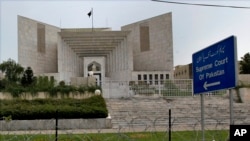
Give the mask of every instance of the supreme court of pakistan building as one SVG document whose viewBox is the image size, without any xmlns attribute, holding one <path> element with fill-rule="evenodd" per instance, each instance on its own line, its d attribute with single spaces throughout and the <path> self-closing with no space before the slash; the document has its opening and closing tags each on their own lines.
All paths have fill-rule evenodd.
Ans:
<svg viewBox="0 0 250 141">
<path fill-rule="evenodd" d="M 109 28 L 61 28 L 21 16 L 18 16 L 18 63 L 25 67 L 30 66 L 33 70 L 35 75 L 52 76 L 58 81 L 64 81 L 68 84 L 75 84 L 78 79 L 88 76 L 91 70 L 99 86 L 109 81 L 145 81 L 155 86 L 158 80 L 173 79 L 173 46 L 172 23 L 172 13 L 168 13 L 123 26 L 122 26 L 120 31 L 113 31 Z"/>
</svg>

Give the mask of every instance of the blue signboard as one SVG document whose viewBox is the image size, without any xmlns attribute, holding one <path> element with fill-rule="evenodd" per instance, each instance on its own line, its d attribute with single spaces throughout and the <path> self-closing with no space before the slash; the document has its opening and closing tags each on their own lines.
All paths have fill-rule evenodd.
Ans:
<svg viewBox="0 0 250 141">
<path fill-rule="evenodd" d="M 194 94 L 197 94 L 219 90 L 231 88 L 235 87 L 237 82 L 237 55 L 236 38 L 235 36 L 231 36 L 227 38 L 204 49 L 195 53 L 192 55 L 193 81 L 193 86 Z"/>
</svg>

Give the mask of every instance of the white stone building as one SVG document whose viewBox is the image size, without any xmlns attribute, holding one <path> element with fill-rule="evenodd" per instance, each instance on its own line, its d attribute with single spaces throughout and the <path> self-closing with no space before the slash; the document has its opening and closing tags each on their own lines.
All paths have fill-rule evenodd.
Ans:
<svg viewBox="0 0 250 141">
<path fill-rule="evenodd" d="M 113 31 L 109 28 L 93 28 L 95 29 L 87 28 L 64 29 L 24 17 L 18 15 L 18 62 L 24 67 L 30 66 L 36 75 L 41 75 L 54 76 L 57 81 L 64 80 L 68 85 L 72 77 L 87 77 L 89 71 L 93 71 L 99 85 L 103 82 L 112 80 L 119 81 L 133 81 L 142 80 L 154 84 L 155 80 L 160 80 L 171 79 L 173 76 L 173 47 L 172 24 L 172 13 L 168 13 L 123 26 L 120 31 Z"/>
</svg>

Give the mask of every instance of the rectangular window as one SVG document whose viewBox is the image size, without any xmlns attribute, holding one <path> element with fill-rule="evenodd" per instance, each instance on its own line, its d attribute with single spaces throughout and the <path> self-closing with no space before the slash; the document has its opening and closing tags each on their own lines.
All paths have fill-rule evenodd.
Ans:
<svg viewBox="0 0 250 141">
<path fill-rule="evenodd" d="M 155 80 L 158 80 L 158 74 L 155 74 Z"/>
<path fill-rule="evenodd" d="M 139 73 L 138 78 L 138 80 L 141 80 L 141 75 Z"/>
<path fill-rule="evenodd" d="M 160 79 L 163 80 L 164 79 L 164 75 L 162 74 L 160 74 Z"/>
<path fill-rule="evenodd" d="M 162 74 L 160 74 L 160 84 L 163 84 L 164 79 L 164 75 Z"/>
<path fill-rule="evenodd" d="M 143 77 L 144 80 L 147 80 L 147 74 L 144 74 Z"/>
<path fill-rule="evenodd" d="M 42 23 L 37 23 L 37 48 L 38 52 L 46 53 L 45 52 L 45 25 L 41 24 Z"/>
<path fill-rule="evenodd" d="M 169 74 L 166 74 L 166 79 L 169 79 Z"/>
<path fill-rule="evenodd" d="M 158 74 L 155 74 L 155 84 L 158 85 Z"/>
<path fill-rule="evenodd" d="M 150 50 L 150 44 L 149 31 L 149 27 L 147 26 L 140 26 L 140 48 L 141 52 L 148 51 Z"/>
<path fill-rule="evenodd" d="M 152 84 L 152 74 L 149 74 L 149 83 Z"/>
<path fill-rule="evenodd" d="M 152 80 L 152 74 L 149 74 L 149 80 Z"/>
</svg>

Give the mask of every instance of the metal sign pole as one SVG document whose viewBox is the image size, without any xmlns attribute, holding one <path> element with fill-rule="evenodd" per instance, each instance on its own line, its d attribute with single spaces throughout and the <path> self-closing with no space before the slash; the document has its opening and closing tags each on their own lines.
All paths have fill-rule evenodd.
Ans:
<svg viewBox="0 0 250 141">
<path fill-rule="evenodd" d="M 169 141 L 171 141 L 171 109 L 169 109 Z"/>
<path fill-rule="evenodd" d="M 205 137 L 204 130 L 205 126 L 204 119 L 204 94 L 200 94 L 201 100 L 201 123 L 202 137 L 202 141 L 205 141 Z"/>
<path fill-rule="evenodd" d="M 230 125 L 234 125 L 234 119 L 233 106 L 233 96 L 232 89 L 229 89 L 230 105 Z"/>
</svg>

